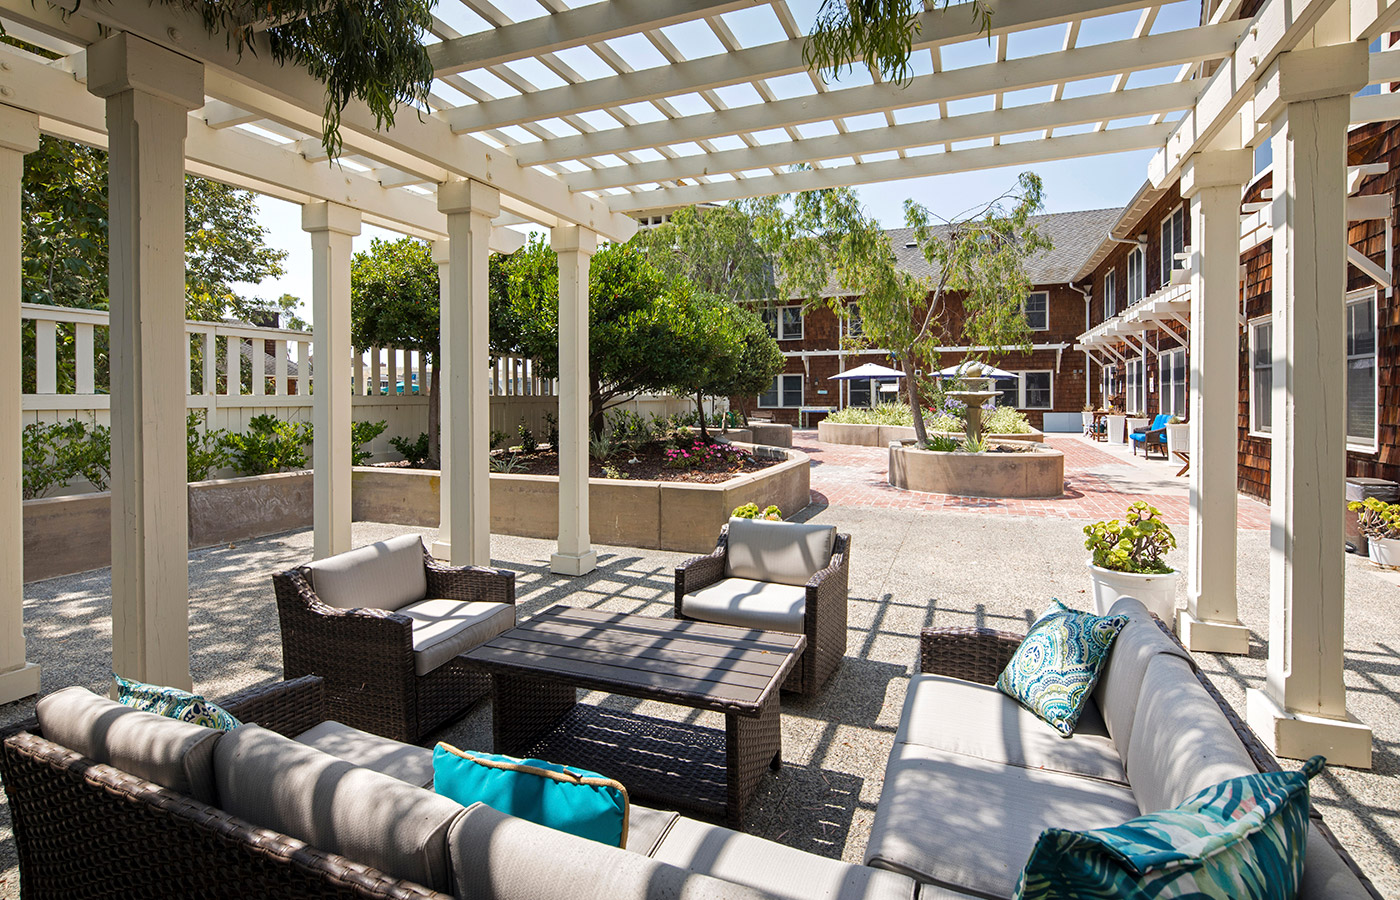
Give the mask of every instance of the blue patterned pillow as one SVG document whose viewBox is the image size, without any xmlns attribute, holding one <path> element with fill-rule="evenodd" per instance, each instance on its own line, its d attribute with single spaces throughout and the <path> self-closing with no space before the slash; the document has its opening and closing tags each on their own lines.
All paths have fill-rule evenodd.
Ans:
<svg viewBox="0 0 1400 900">
<path fill-rule="evenodd" d="M 1056 599 L 1034 624 L 997 681 L 997 688 L 1017 700 L 1066 737 L 1071 736 L 1085 704 L 1095 686 L 1114 640 L 1127 621 L 1125 616 L 1098 616 L 1070 609 Z"/>
<path fill-rule="evenodd" d="M 1113 828 L 1082 832 L 1045 829 L 1019 879 L 1015 900 L 1097 900 L 1112 897 L 1148 897 L 1154 900 L 1294 900 L 1303 875 L 1309 816 L 1309 779 L 1321 770 L 1325 759 L 1316 755 L 1298 772 L 1275 772 L 1238 777 L 1205 789 L 1173 809 L 1145 815 Z"/>
<path fill-rule="evenodd" d="M 163 716 L 224 731 L 230 731 L 243 724 L 217 704 L 199 695 L 174 688 L 158 686 L 124 678 L 113 673 L 118 688 L 117 701 L 124 705 Z"/>
</svg>

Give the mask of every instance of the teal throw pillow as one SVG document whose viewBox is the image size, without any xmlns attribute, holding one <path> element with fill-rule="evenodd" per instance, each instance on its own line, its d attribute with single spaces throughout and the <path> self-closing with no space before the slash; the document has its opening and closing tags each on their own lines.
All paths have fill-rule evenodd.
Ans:
<svg viewBox="0 0 1400 900">
<path fill-rule="evenodd" d="M 159 686 L 127 679 L 113 673 L 117 688 L 117 702 L 127 706 L 171 718 L 229 732 L 243 724 L 220 706 L 202 696 L 175 688 Z"/>
<path fill-rule="evenodd" d="M 1320 771 L 1325 759 L 1316 755 L 1298 772 L 1263 773 L 1231 779 L 1197 793 L 1176 808 L 1145 815 L 1112 828 L 1081 832 L 1046 829 L 1041 835 L 1022 874 L 1015 895 L 1016 900 L 1097 900 L 1109 897 L 1142 897 L 1160 900 L 1294 900 L 1303 876 L 1309 817 L 1309 779 Z"/>
<path fill-rule="evenodd" d="M 1018 701 L 1066 737 L 1071 736 L 1084 707 L 1097 682 L 1114 640 L 1127 621 L 1125 616 L 1098 616 L 1070 609 L 1056 599 L 1034 624 L 997 681 L 997 688 Z"/>
<path fill-rule="evenodd" d="M 630 802 L 624 785 L 593 772 L 538 760 L 460 750 L 440 742 L 433 751 L 434 791 L 467 806 L 479 801 L 503 813 L 578 836 L 625 849 Z"/>
</svg>

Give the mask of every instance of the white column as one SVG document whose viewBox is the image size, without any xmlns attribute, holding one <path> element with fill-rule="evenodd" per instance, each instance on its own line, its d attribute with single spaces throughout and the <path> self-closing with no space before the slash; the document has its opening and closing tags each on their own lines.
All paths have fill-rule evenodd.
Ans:
<svg viewBox="0 0 1400 900">
<path fill-rule="evenodd" d="M 559 309 L 558 330 L 559 352 L 559 528 L 558 551 L 551 556 L 551 569 L 554 573 L 574 576 L 586 574 L 597 567 L 596 553 L 591 549 L 589 511 L 588 450 L 589 424 L 589 266 L 598 241 L 595 233 L 577 226 L 559 226 L 552 230 L 551 245 L 558 255 Z"/>
<path fill-rule="evenodd" d="M 1324 753 L 1332 764 L 1370 767 L 1372 731 L 1347 713 L 1344 680 L 1345 569 L 1343 552 L 1345 445 L 1346 146 L 1350 96 L 1366 83 L 1367 53 L 1362 43 L 1286 53 L 1270 68 L 1256 93 L 1256 110 L 1273 125 L 1273 417 L 1271 469 L 1271 571 L 1269 651 L 1265 689 L 1248 691 L 1247 717 L 1251 726 L 1277 755 L 1296 759 Z"/>
<path fill-rule="evenodd" d="M 432 260 L 437 265 L 439 280 L 440 318 L 439 352 L 433 362 L 439 408 L 440 477 L 439 494 L 440 518 L 438 531 L 439 539 L 432 544 L 431 552 L 437 558 L 446 560 L 451 558 L 451 532 L 450 475 L 446 464 L 450 451 L 450 437 L 444 419 L 450 409 L 450 389 L 443 353 L 450 343 L 448 310 L 450 261 L 449 243 L 446 239 L 432 242 L 431 248 Z M 420 388 L 425 394 L 428 389 L 426 370 L 420 362 Z"/>
<path fill-rule="evenodd" d="M 113 670 L 125 676 L 169 686 L 190 688 L 188 621 L 188 561 L 184 354 L 177 350 L 185 339 L 184 224 L 185 211 L 184 146 L 188 111 L 203 105 L 203 65 L 132 35 L 120 33 L 92 45 L 88 51 L 88 90 L 105 99 L 109 146 L 109 233 Z"/>
<path fill-rule="evenodd" d="M 21 318 L 20 314 L 22 253 L 21 197 L 24 155 L 39 148 L 38 118 L 35 114 L 0 105 L 0 358 L 8 370 L 0 380 L 0 526 L 10 538 L 0 542 L 0 705 L 38 693 L 41 667 L 27 661 L 23 624 L 23 581 L 21 419 Z"/>
<path fill-rule="evenodd" d="M 352 363 L 350 275 L 353 237 L 361 231 L 361 216 L 357 210 L 327 202 L 313 202 L 302 207 L 302 228 L 311 234 L 312 251 L 313 379 L 313 494 L 314 556 L 318 559 L 346 551 L 351 548 L 351 409 Z"/>
<path fill-rule="evenodd" d="M 499 192 L 483 183 L 467 180 L 438 185 L 438 209 L 447 214 L 449 271 L 446 300 L 440 307 L 444 328 L 440 339 L 444 360 L 449 360 L 445 375 L 452 404 L 441 407 L 444 439 L 442 469 L 449 478 L 442 491 L 450 510 L 439 530 L 449 546 L 447 556 L 452 565 L 490 565 L 489 401 L 485 382 L 489 357 L 489 247 L 492 219 L 500 213 Z"/>
<path fill-rule="evenodd" d="M 1238 354 L 1239 263 L 1238 244 L 1243 187 L 1252 175 L 1252 154 L 1245 149 L 1196 155 L 1184 166 L 1180 190 L 1190 204 L 1192 237 L 1189 418 L 1190 426 L 1190 506 L 1188 536 L 1188 607 L 1180 614 L 1178 626 L 1183 642 L 1193 651 L 1248 654 L 1250 633 L 1238 620 L 1236 591 Z"/>
</svg>

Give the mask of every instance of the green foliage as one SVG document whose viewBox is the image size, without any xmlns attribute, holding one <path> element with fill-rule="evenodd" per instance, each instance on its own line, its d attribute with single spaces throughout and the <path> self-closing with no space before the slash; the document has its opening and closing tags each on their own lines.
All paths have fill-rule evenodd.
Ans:
<svg viewBox="0 0 1400 900">
<path fill-rule="evenodd" d="M 612 411 L 606 418 L 607 426 L 605 430 L 614 443 L 633 451 L 657 437 L 657 423 L 662 422 L 662 418 L 653 414 L 650 421 L 643 419 L 641 415 L 631 410 L 620 409 Z"/>
<path fill-rule="evenodd" d="M 602 466 L 605 477 L 609 479 L 618 480 L 624 480 L 628 478 L 627 474 L 614 465 L 610 464 L 606 464 Z"/>
<path fill-rule="evenodd" d="M 538 441 L 533 433 L 522 420 L 517 429 L 520 440 L 520 450 L 525 453 L 535 453 L 538 449 Z"/>
<path fill-rule="evenodd" d="M 984 432 L 991 434 L 1029 434 L 1032 429 L 1026 414 L 1011 407 L 1003 406 L 998 406 L 992 410 L 983 411 L 982 422 Z"/>
<path fill-rule="evenodd" d="M 401 436 L 390 437 L 389 443 L 407 461 L 415 468 L 421 466 L 429 457 L 429 437 L 426 432 L 420 434 L 417 438 L 410 440 Z M 493 431 L 493 435 L 500 434 L 504 437 L 503 433 Z M 493 439 L 493 448 L 496 443 Z"/>
<path fill-rule="evenodd" d="M 838 77 L 859 62 L 888 81 L 903 85 L 912 79 L 913 37 L 921 31 L 920 14 L 924 4 L 912 4 L 907 0 L 823 0 L 803 51 L 803 63 L 824 77 Z M 972 21 L 980 23 L 980 30 L 990 38 L 993 9 L 987 0 L 970 0 L 957 4 L 961 13 L 963 5 L 970 6 Z M 952 0 L 940 0 L 945 14 Z"/>
<path fill-rule="evenodd" d="M 256 53 L 265 47 L 276 62 L 295 64 L 326 85 L 322 144 L 333 159 L 340 155 L 343 143 L 339 131 L 341 113 L 352 98 L 364 102 L 375 118 L 378 130 L 392 127 L 399 103 L 425 107 L 434 72 L 422 42 L 423 33 L 432 25 L 431 10 L 436 0 L 224 0 L 215 4 L 197 0 L 159 0 L 165 4 L 201 15 L 207 33 L 224 36 L 231 46 Z M 265 43 L 257 33 L 266 29 Z"/>
<path fill-rule="evenodd" d="M 79 419 L 70 419 L 65 422 L 52 424 L 34 423 L 25 426 L 22 432 L 22 495 L 25 500 L 44 496 L 51 490 L 64 488 L 78 477 L 86 478 L 98 492 L 106 490 L 110 474 L 110 429 L 100 425 L 89 426 Z"/>
<path fill-rule="evenodd" d="M 909 405 L 901 402 L 885 402 L 871 408 L 847 407 L 827 416 L 825 421 L 840 424 L 861 424 L 895 426 L 910 426 L 914 423 Z"/>
<path fill-rule="evenodd" d="M 982 453 L 987 452 L 987 445 L 985 437 L 981 435 L 976 436 L 969 434 L 964 436 L 959 448 L 961 451 L 969 453 Z"/>
<path fill-rule="evenodd" d="M 1166 574 L 1173 571 L 1162 558 L 1167 551 L 1176 547 L 1176 541 L 1168 526 L 1162 521 L 1160 511 L 1144 502 L 1139 501 L 1130 505 L 1123 520 L 1100 521 L 1083 527 L 1086 538 L 1085 547 L 1093 552 L 1093 565 L 1116 571 L 1141 574 Z"/>
<path fill-rule="evenodd" d="M 190 410 L 187 416 L 187 480 L 191 482 L 207 480 L 211 473 L 230 465 L 230 455 L 226 442 L 227 431 L 223 429 L 212 429 L 207 427 L 207 412 L 203 410 Z"/>
<path fill-rule="evenodd" d="M 770 505 L 760 511 L 756 504 L 751 502 L 735 508 L 731 513 L 731 518 L 760 519 L 775 521 L 782 521 L 781 512 L 777 506 Z"/>
<path fill-rule="evenodd" d="M 619 444 L 606 431 L 601 434 L 592 436 L 589 441 L 589 454 L 591 458 L 600 462 L 606 462 L 616 454 L 620 448 Z"/>
<path fill-rule="evenodd" d="M 949 433 L 965 431 L 967 421 L 960 415 L 948 411 L 944 411 L 925 417 L 925 427 L 930 433 L 937 432 Z M 912 424 L 912 418 L 909 424 Z"/>
<path fill-rule="evenodd" d="M 553 448 L 558 449 L 559 445 L 559 429 L 557 416 L 553 413 L 547 412 L 543 415 L 546 423 L 546 442 Z"/>
<path fill-rule="evenodd" d="M 690 281 L 700 290 L 731 301 L 760 300 L 776 296 L 773 267 L 756 231 L 756 222 L 743 204 L 683 208 L 674 212 L 663 225 L 639 230 L 628 243 L 637 249 L 671 281 Z"/>
<path fill-rule="evenodd" d="M 301 469 L 307 466 L 306 446 L 312 441 L 312 427 L 309 423 L 282 421 L 269 413 L 250 418 L 246 432 L 228 434 L 224 441 L 230 455 L 230 465 L 241 475 L 260 475 L 290 469 Z"/>
<path fill-rule="evenodd" d="M 491 449 L 496 449 L 502 446 L 508 438 L 508 434 L 504 431 L 493 429 L 489 431 L 489 443 Z M 422 437 L 426 440 L 426 434 Z"/>
<path fill-rule="evenodd" d="M 1358 522 L 1362 533 L 1369 539 L 1400 539 L 1400 504 L 1392 504 L 1373 498 L 1367 498 L 1361 501 L 1353 501 L 1348 504 L 1348 509 L 1358 514 Z"/>
<path fill-rule="evenodd" d="M 712 443 L 698 438 L 687 442 L 682 442 L 664 451 L 663 467 L 685 470 L 700 468 L 708 470 L 727 469 L 742 465 L 751 455 L 750 451 L 727 443 Z"/>
<path fill-rule="evenodd" d="M 507 455 L 491 455 L 489 462 L 489 468 L 491 472 L 506 474 L 516 474 L 524 471 L 525 463 L 514 454 Z"/>
<path fill-rule="evenodd" d="M 362 448 L 385 431 L 387 427 L 387 421 L 382 420 L 377 422 L 355 421 L 351 425 L 352 465 L 361 466 L 373 457 L 373 453 Z"/>
<path fill-rule="evenodd" d="M 440 303 L 437 265 L 432 260 L 429 244 L 416 238 L 406 237 L 395 241 L 375 238 L 369 250 L 355 254 L 351 264 L 351 339 L 356 349 L 363 350 L 373 346 L 406 348 L 438 355 Z"/>
<path fill-rule="evenodd" d="M 925 445 L 925 449 L 936 452 L 956 452 L 959 448 L 959 444 L 956 438 L 946 434 L 932 434 Z"/>
</svg>

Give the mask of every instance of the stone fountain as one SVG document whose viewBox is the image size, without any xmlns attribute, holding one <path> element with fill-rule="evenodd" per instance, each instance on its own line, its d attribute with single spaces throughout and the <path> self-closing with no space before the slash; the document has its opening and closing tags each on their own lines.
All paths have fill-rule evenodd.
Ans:
<svg viewBox="0 0 1400 900">
<path fill-rule="evenodd" d="M 982 405 L 987 401 L 999 396 L 999 392 L 992 389 L 993 379 L 984 373 L 984 367 L 981 363 L 973 362 L 967 366 L 959 379 L 970 388 L 981 384 L 982 390 L 963 390 L 946 392 L 946 396 L 958 399 L 966 404 L 966 433 L 970 442 L 977 444 L 981 443 L 983 433 L 982 420 Z"/>
</svg>

